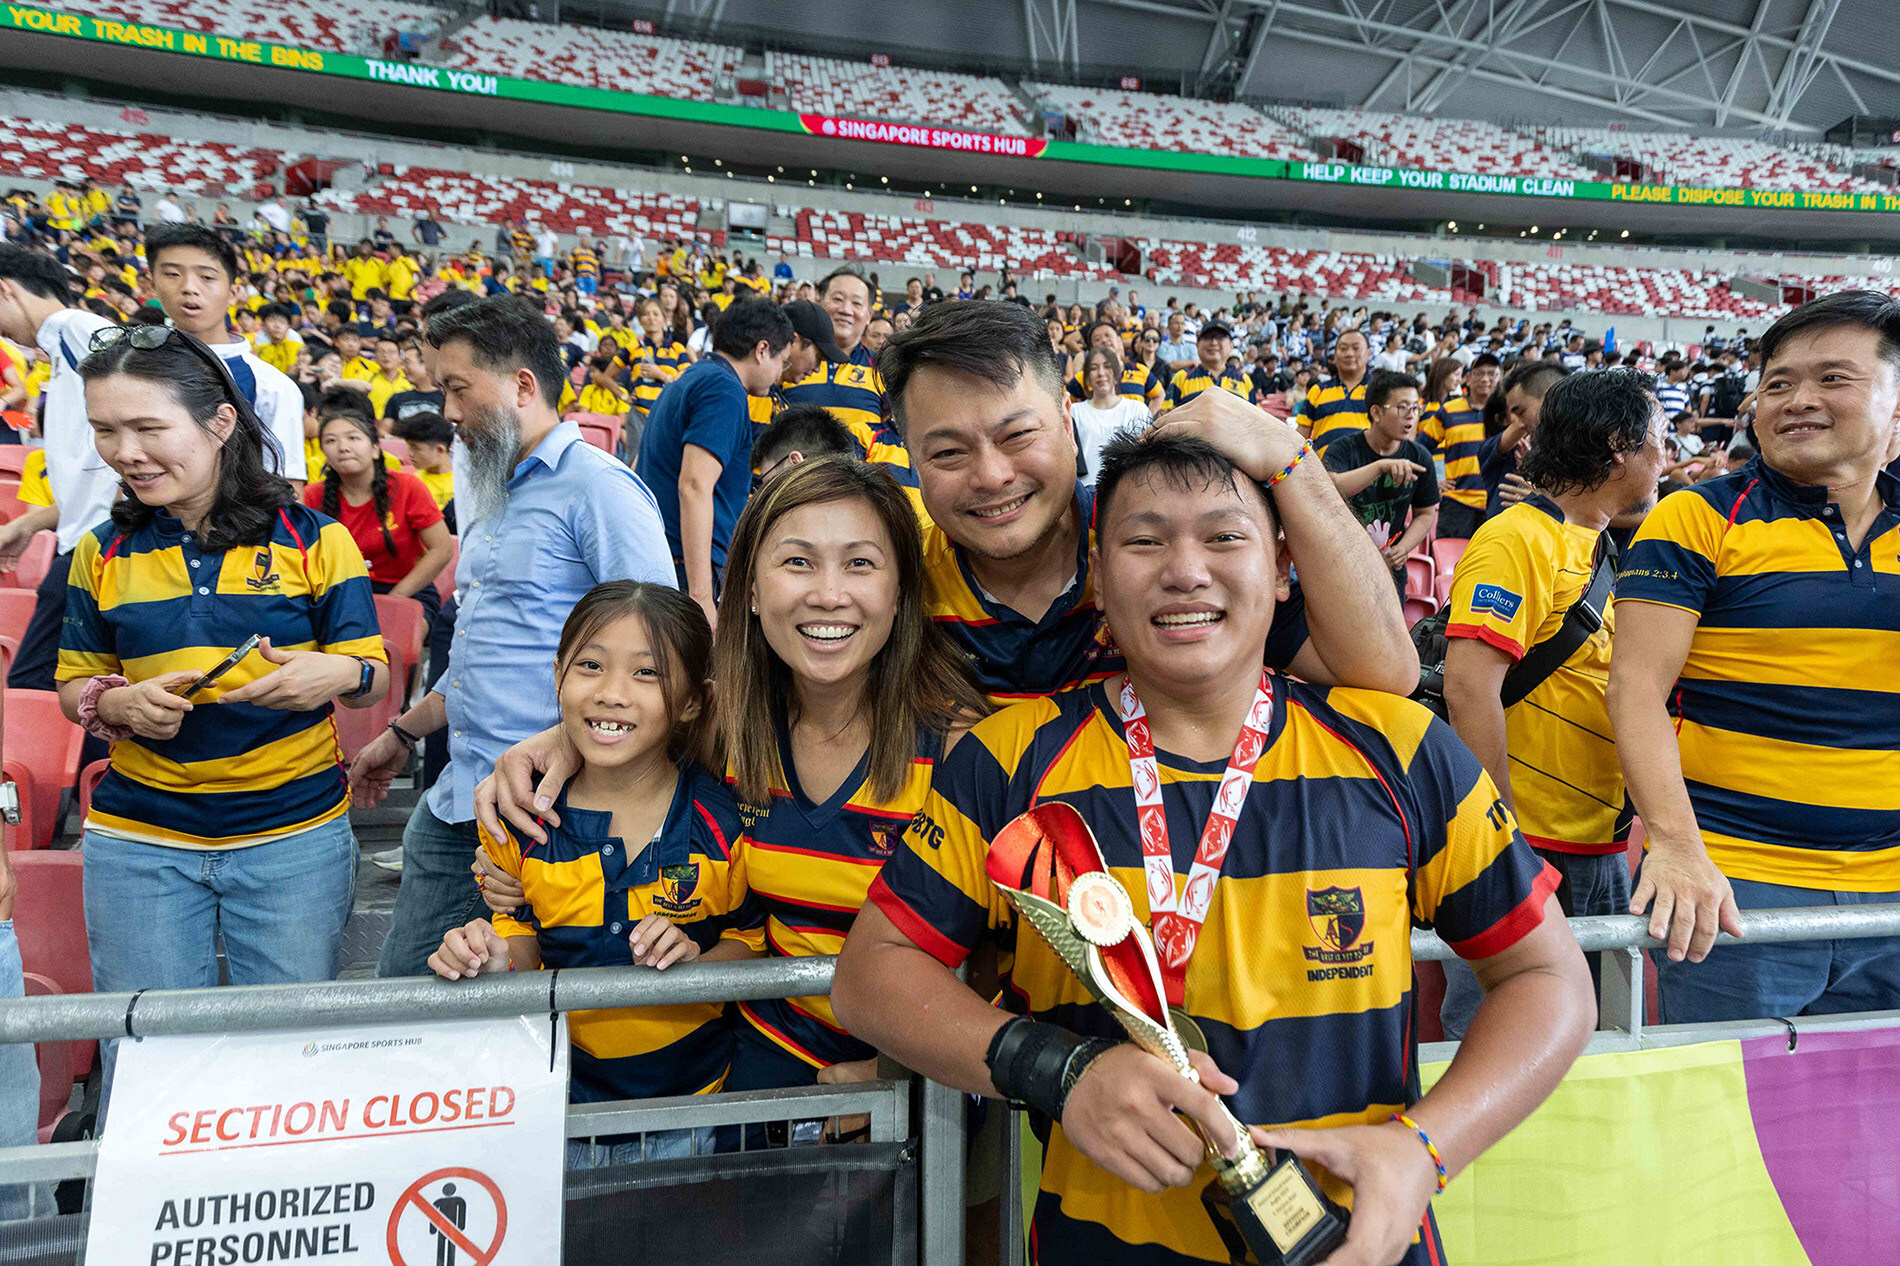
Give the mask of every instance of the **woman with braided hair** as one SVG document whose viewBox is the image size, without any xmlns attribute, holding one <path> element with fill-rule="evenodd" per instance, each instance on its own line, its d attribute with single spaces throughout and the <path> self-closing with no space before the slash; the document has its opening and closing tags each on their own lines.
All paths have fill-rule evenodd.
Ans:
<svg viewBox="0 0 1900 1266">
<path fill-rule="evenodd" d="M 366 559 L 374 592 L 418 599 L 432 620 L 441 601 L 433 581 L 452 556 L 453 540 L 429 491 L 415 475 L 386 467 L 379 433 L 365 402 L 362 410 L 335 410 L 323 421 L 318 438 L 327 468 L 321 481 L 310 483 L 304 494 L 305 504 L 344 524 Z"/>
</svg>

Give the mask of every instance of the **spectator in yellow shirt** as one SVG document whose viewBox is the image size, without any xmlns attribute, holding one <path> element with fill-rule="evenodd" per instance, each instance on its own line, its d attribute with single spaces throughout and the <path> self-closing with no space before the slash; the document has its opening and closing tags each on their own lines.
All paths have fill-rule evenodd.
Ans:
<svg viewBox="0 0 1900 1266">
<path fill-rule="evenodd" d="M 386 289 L 390 301 L 399 314 L 406 313 L 413 302 L 413 296 L 420 272 L 414 257 L 398 248 L 386 266 Z"/>
<path fill-rule="evenodd" d="M 631 407 L 631 398 L 627 390 L 614 379 L 614 357 L 608 353 L 591 357 L 588 362 L 588 381 L 578 394 L 578 410 L 582 412 L 618 416 L 628 413 Z"/>
<path fill-rule="evenodd" d="M 349 284 L 352 297 L 359 301 L 366 299 L 370 289 L 387 287 L 387 267 L 382 259 L 375 255 L 373 244 L 370 239 L 366 238 L 358 242 L 355 254 L 345 261 L 341 270 L 343 276 Z"/>
<path fill-rule="evenodd" d="M 374 346 L 375 368 L 369 379 L 369 399 L 374 416 L 382 416 L 386 402 L 395 394 L 413 389 L 413 385 L 403 372 L 401 361 L 401 348 L 393 333 L 383 332 L 377 336 Z"/>
<path fill-rule="evenodd" d="M 53 507 L 55 502 L 47 473 L 46 454 L 44 448 L 33 448 L 28 451 L 21 474 L 18 498 L 24 504 L 37 507 Z"/>
<path fill-rule="evenodd" d="M 362 390 L 367 390 L 378 369 L 376 363 L 362 355 L 364 339 L 360 329 L 354 323 L 341 325 L 335 332 L 335 347 L 342 361 L 340 377 L 347 382 L 360 383 Z"/>
<path fill-rule="evenodd" d="M 292 313 L 286 306 L 275 304 L 266 307 L 261 314 L 261 330 L 251 339 L 258 357 L 287 375 L 291 374 L 303 344 L 301 336 L 291 329 Z"/>
<path fill-rule="evenodd" d="M 422 412 L 397 421 L 393 433 L 407 444 L 409 461 L 419 479 L 429 491 L 439 508 L 446 507 L 455 495 L 451 453 L 456 429 L 440 413 Z"/>
</svg>

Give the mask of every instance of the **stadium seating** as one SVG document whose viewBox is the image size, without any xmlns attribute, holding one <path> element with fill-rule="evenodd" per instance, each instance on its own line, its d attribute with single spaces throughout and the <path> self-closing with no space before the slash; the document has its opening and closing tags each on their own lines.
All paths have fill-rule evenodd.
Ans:
<svg viewBox="0 0 1900 1266">
<path fill-rule="evenodd" d="M 42 180 L 93 178 L 109 184 L 130 184 L 144 190 L 169 190 L 193 194 L 250 193 L 259 181 L 281 170 L 284 155 L 276 151 L 208 141 L 175 140 L 163 135 L 0 116 L 0 173 Z"/>
<path fill-rule="evenodd" d="M 1088 264 L 1073 247 L 1073 235 L 1056 230 L 904 218 L 848 212 L 801 210 L 797 216 L 799 255 L 909 264 L 917 267 L 995 269 L 1006 265 L 1023 276 L 1120 278 L 1111 266 Z"/>
<path fill-rule="evenodd" d="M 602 89 L 695 100 L 714 100 L 718 78 L 735 74 L 743 61 L 743 51 L 726 45 L 635 34 L 631 32 L 483 17 L 445 39 L 439 61 L 450 67 L 545 81 L 569 83 Z"/>
<path fill-rule="evenodd" d="M 1495 283 L 1487 301 L 1498 305 L 1540 311 L 1615 314 L 1652 314 L 1761 322 L 1771 321 L 1786 311 L 1785 305 L 1748 298 L 1727 289 L 1725 276 L 1688 269 L 1655 269 L 1548 262 L 1486 262 L 1485 271 L 1493 273 Z"/>
<path fill-rule="evenodd" d="M 1289 160 L 1311 160 L 1315 156 L 1299 137 L 1259 112 L 1242 105 L 1166 95 L 1027 82 L 1023 85 L 1050 110 L 1074 119 L 1081 125 L 1077 138 L 1087 142 L 1135 148 L 1206 153 Z"/>
<path fill-rule="evenodd" d="M 519 218 L 535 220 L 560 232 L 590 231 L 691 239 L 703 236 L 695 230 L 699 202 L 672 194 L 639 193 L 628 190 L 416 167 L 388 166 L 379 182 L 358 191 L 325 190 L 317 200 L 337 210 L 369 215 L 412 218 L 425 212 L 442 221 L 489 224 Z"/>
<path fill-rule="evenodd" d="M 1140 243 L 1148 278 L 1163 284 L 1191 285 L 1205 288 L 1289 290 L 1336 297 L 1376 299 L 1405 302 L 1428 302 L 1441 295 L 1405 274 L 1405 261 L 1397 257 L 1333 251 L 1299 251 L 1275 247 L 1214 244 L 1168 239 L 1142 239 Z"/>
<path fill-rule="evenodd" d="M 1367 164 L 1397 167 L 1592 180 L 1599 177 L 1562 152 L 1538 144 L 1535 139 L 1488 122 L 1464 119 L 1441 119 L 1399 114 L 1306 107 L 1275 107 L 1275 117 L 1311 137 L 1344 139 L 1363 146 Z"/>
<path fill-rule="evenodd" d="M 64 716 L 56 691 L 5 689 L 6 759 L 9 777 L 18 769 L 24 769 L 29 777 L 20 781 L 23 826 L 31 826 L 20 843 L 29 848 L 47 848 L 52 842 L 62 794 L 76 783 L 84 731 Z"/>
<path fill-rule="evenodd" d="M 127 22 L 146 23 L 335 52 L 374 52 L 388 35 L 398 31 L 431 34 L 451 17 L 449 9 L 395 2 L 359 3 L 348 0 L 299 0 L 294 4 L 279 4 L 264 0 L 153 0 L 149 3 L 132 3 L 128 0 L 72 0 L 59 6 L 68 10 Z"/>
<path fill-rule="evenodd" d="M 783 90 L 792 109 L 805 113 L 929 123 L 1008 135 L 1026 135 L 1018 98 L 1000 79 L 902 67 L 888 67 L 795 54 L 773 52 L 767 57 L 767 78 Z"/>
<path fill-rule="evenodd" d="M 1549 128 L 1538 130 L 1543 145 L 1576 153 L 1630 158 L 1644 164 L 1648 182 L 1704 187 L 1875 192 L 1891 189 L 1845 171 L 1850 151 L 1835 146 L 1780 146 L 1753 139 L 1699 136 L 1681 133 Z"/>
</svg>

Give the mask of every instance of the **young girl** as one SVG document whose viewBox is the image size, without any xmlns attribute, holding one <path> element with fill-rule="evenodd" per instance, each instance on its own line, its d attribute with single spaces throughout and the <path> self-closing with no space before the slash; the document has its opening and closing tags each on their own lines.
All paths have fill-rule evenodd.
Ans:
<svg viewBox="0 0 1900 1266">
<path fill-rule="evenodd" d="M 375 593 L 418 599 L 432 619 L 441 599 L 433 581 L 452 556 L 454 543 L 431 494 L 415 476 L 387 467 L 376 424 L 362 411 L 337 411 L 322 419 L 318 439 L 326 463 L 321 478 L 306 485 L 304 503 L 345 525 L 365 558 Z"/>
<path fill-rule="evenodd" d="M 646 583 L 616 580 L 596 586 L 575 605 L 564 625 L 555 662 L 561 731 L 580 756 L 580 771 L 566 786 L 545 843 L 481 835 L 488 864 L 521 886 L 525 906 L 449 931 L 428 965 L 449 980 L 502 971 L 629 964 L 664 969 L 680 962 L 754 957 L 762 946 L 762 920 L 745 900 L 744 870 L 733 861 L 742 830 L 736 806 L 721 781 L 692 759 L 702 746 L 712 634 L 698 605 L 676 590 Z M 571 1100 L 589 1102 L 718 1092 L 726 1078 L 734 1040 L 720 1003 L 572 1013 Z M 711 1151 L 711 1130 L 647 1134 L 645 1160 Z M 638 1143 L 611 1143 L 597 1164 L 643 1159 Z M 569 1167 L 588 1167 L 588 1146 L 574 1141 L 569 1147 Z"/>
</svg>

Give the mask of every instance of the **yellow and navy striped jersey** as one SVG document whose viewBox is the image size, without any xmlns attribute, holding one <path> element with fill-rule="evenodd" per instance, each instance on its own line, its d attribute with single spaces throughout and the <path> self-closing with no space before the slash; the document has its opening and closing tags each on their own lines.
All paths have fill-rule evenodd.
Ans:
<svg viewBox="0 0 1900 1266">
<path fill-rule="evenodd" d="M 508 237 L 512 254 L 519 258 L 528 258 L 532 256 L 534 251 L 534 237 L 524 229 L 515 229 L 509 231 Z"/>
<path fill-rule="evenodd" d="M 1335 439 L 1366 427 L 1368 422 L 1364 380 L 1348 391 L 1338 379 L 1329 379 L 1310 388 L 1306 398 L 1297 406 L 1295 421 L 1307 429 L 1316 452 L 1323 456 L 1325 448 Z"/>
<path fill-rule="evenodd" d="M 577 246 L 570 252 L 569 261 L 573 272 L 577 278 L 599 278 L 599 262 L 597 254 L 589 248 Z"/>
<path fill-rule="evenodd" d="M 1900 629 L 1900 482 L 1890 470 L 1876 476 L 1884 506 L 1857 551 L 1846 542 L 1841 517 L 1822 487 L 1798 484 L 1756 458 L 1741 469 L 1669 495 L 1644 519 L 1616 584 L 1618 601 L 1654 602 L 1694 612 L 1699 621 L 1670 706 L 1675 714 L 1683 777 L 1709 857 L 1727 876 L 1803 888 L 1873 892 L 1900 890 Z"/>
<path fill-rule="evenodd" d="M 1031 618 L 984 594 L 960 549 L 941 528 L 931 523 L 924 530 L 925 571 L 931 582 L 926 595 L 926 615 L 948 634 L 969 662 L 980 687 L 996 707 L 1042 697 L 1102 680 L 1123 670 L 1121 654 L 1102 633 L 1087 554 L 1093 543 L 1094 490 L 1078 487 L 1074 510 L 1083 529 L 1079 534 L 1074 580 L 1039 618 Z M 1286 668 L 1308 637 L 1304 606 L 1296 586 L 1290 600 L 1277 604 L 1265 658 L 1271 667 Z"/>
<path fill-rule="evenodd" d="M 481 835 L 493 863 L 522 882 L 525 904 L 510 915 L 494 915 L 492 924 L 503 937 L 534 936 L 545 969 L 632 965 L 629 936 L 640 920 L 657 913 L 682 928 L 703 953 L 728 934 L 754 941 L 760 921 L 756 905 L 748 901 L 744 869 L 737 858 L 742 829 L 732 797 L 717 777 L 691 763 L 683 766 L 668 813 L 656 837 L 639 849 L 610 834 L 611 813 L 559 804 L 560 826 L 549 828 L 546 846 Z M 734 1035 L 720 1003 L 573 1012 L 570 1016 L 572 1064 L 571 1100 L 584 1102 L 717 1092 L 725 1081 Z"/>
<path fill-rule="evenodd" d="M 840 363 L 822 361 L 809 375 L 782 389 L 786 404 L 810 403 L 825 407 L 857 438 L 861 446 L 868 447 L 884 422 L 884 393 L 882 380 L 873 366 L 848 361 Z"/>
<path fill-rule="evenodd" d="M 1419 425 L 1419 437 L 1429 450 L 1443 457 L 1445 474 L 1443 494 L 1446 499 L 1477 509 L 1485 508 L 1487 495 L 1481 474 L 1479 450 L 1485 438 L 1482 408 L 1471 403 L 1467 397 L 1459 395 L 1440 403 L 1427 406 Z"/>
<path fill-rule="evenodd" d="M 787 733 L 781 724 L 778 735 L 780 772 L 764 805 L 738 805 L 746 836 L 741 848 L 749 891 L 765 915 L 764 948 L 772 958 L 837 954 L 882 864 L 894 853 L 903 830 L 922 807 L 942 741 L 939 735 L 920 730 L 906 783 L 893 800 L 877 801 L 866 783 L 867 765 L 864 759 L 824 803 L 814 803 L 799 786 Z M 875 1049 L 839 1028 L 828 996 L 738 1003 L 741 1016 L 768 1041 L 815 1068 L 872 1058 Z"/>
<path fill-rule="evenodd" d="M 1602 613 L 1603 624 L 1553 673 L 1505 713 L 1511 785 L 1520 828 L 1531 845 L 1560 852 L 1596 854 L 1622 851 L 1626 847 L 1631 820 L 1606 705 L 1614 615 L 1613 602 Z M 1454 572 L 1446 636 L 1479 639 L 1503 652 L 1515 664 L 1534 646 L 1556 635 L 1569 609 L 1588 589 L 1599 541 L 1596 531 L 1567 522 L 1560 507 L 1540 493 L 1485 521 L 1474 535 Z"/>
<path fill-rule="evenodd" d="M 1223 368 L 1218 375 L 1210 374 L 1204 366 L 1197 365 L 1192 368 L 1176 371 L 1168 383 L 1167 400 L 1169 408 L 1178 407 L 1212 387 L 1219 387 L 1247 400 L 1251 399 L 1251 385 L 1246 377 Z"/>
<path fill-rule="evenodd" d="M 1558 877 L 1522 841 L 1488 774 L 1448 727 L 1412 702 L 1370 691 L 1320 688 L 1282 678 L 1276 684 L 1272 721 L 1185 982 L 1184 1007 L 1207 1037 L 1210 1056 L 1242 1084 L 1227 1100 L 1244 1123 L 1311 1128 L 1382 1122 L 1418 1097 L 1409 934 L 1414 922 L 1435 927 L 1460 955 L 1480 959 L 1505 950 L 1540 923 Z M 1122 1038 L 1118 1024 L 1035 933 L 1019 930 L 1012 910 L 986 876 L 987 845 L 1009 821 L 1041 801 L 1068 802 L 1092 826 L 1106 862 L 1146 921 L 1149 909 L 1129 757 L 1118 712 L 1103 686 L 1004 709 L 978 723 L 940 762 L 930 794 L 868 896 L 913 943 L 954 968 L 987 939 L 1008 963 L 1003 1006 L 1088 1036 Z M 1039 1262 L 1083 1266 L 1109 1261 L 1161 1265 L 1230 1260 L 1199 1200 L 1208 1176 L 1157 1197 L 1107 1176 L 1044 1120 L 1035 1122 L 1048 1141 L 1034 1221 Z M 1157 752 L 1177 884 L 1183 883 L 1227 761 L 1193 761 Z M 1430 1217 L 1405 1266 L 1443 1262 Z M 1350 1204 L 1347 1184 L 1314 1167 L 1329 1195 Z"/>
<path fill-rule="evenodd" d="M 634 407 L 644 414 L 648 412 L 666 385 L 675 379 L 690 361 L 687 348 L 683 343 L 670 339 L 659 341 L 643 337 L 632 345 L 629 352 L 629 364 L 637 366 L 639 362 L 652 363 L 663 375 L 657 379 L 635 373 L 631 381 Z"/>
<path fill-rule="evenodd" d="M 135 682 L 177 670 L 208 671 L 253 632 L 265 635 L 281 651 L 313 650 L 386 662 L 365 563 L 346 527 L 300 504 L 278 510 L 267 542 L 220 552 L 203 550 L 177 519 L 160 510 L 150 525 L 126 535 L 108 520 L 81 538 L 73 553 L 57 673 L 61 682 L 113 673 Z M 86 827 L 112 835 L 175 847 L 212 848 L 240 847 L 315 828 L 348 810 L 349 796 L 329 704 L 307 713 L 240 703 L 218 706 L 223 695 L 274 670 L 255 652 L 199 694 L 171 740 L 132 738 L 113 743 L 110 769 L 94 795 Z"/>
<path fill-rule="evenodd" d="M 1143 404 L 1152 410 L 1162 399 L 1167 390 L 1158 369 L 1138 361 L 1128 360 L 1124 362 L 1118 392 L 1119 397 Z M 1078 373 L 1066 383 L 1069 396 L 1076 401 L 1088 400 L 1089 394 L 1082 374 Z"/>
</svg>

